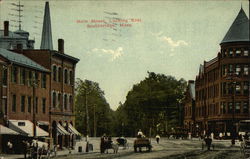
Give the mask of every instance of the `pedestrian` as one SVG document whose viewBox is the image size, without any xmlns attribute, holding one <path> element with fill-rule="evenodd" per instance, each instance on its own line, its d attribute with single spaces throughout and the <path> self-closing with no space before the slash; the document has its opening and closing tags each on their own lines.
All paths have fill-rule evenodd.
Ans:
<svg viewBox="0 0 250 159">
<path fill-rule="evenodd" d="M 188 139 L 191 140 L 192 140 L 192 136 L 191 132 L 188 132 Z"/>
<path fill-rule="evenodd" d="M 143 136 L 143 134 L 140 128 L 137 134 L 137 137 L 140 138 L 144 137 Z"/>
<path fill-rule="evenodd" d="M 159 143 L 160 137 L 158 133 L 156 136 L 156 140 L 159 145 Z"/>
<path fill-rule="evenodd" d="M 221 131 L 219 134 L 219 139 L 222 140 L 223 135 Z"/>
<path fill-rule="evenodd" d="M 27 157 L 27 142 L 23 140 L 22 142 L 23 146 L 24 159 L 28 158 Z"/>
<path fill-rule="evenodd" d="M 214 140 L 214 133 L 212 131 L 211 135 L 211 139 Z"/>
<path fill-rule="evenodd" d="M 11 154 L 13 150 L 12 151 L 13 147 L 13 145 L 9 140 L 7 144 L 8 149 L 8 153 L 10 153 Z"/>
</svg>

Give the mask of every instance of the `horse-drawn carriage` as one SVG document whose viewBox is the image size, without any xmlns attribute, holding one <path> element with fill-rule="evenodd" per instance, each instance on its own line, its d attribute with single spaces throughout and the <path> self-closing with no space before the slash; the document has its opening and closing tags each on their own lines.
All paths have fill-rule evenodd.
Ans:
<svg viewBox="0 0 250 159">
<path fill-rule="evenodd" d="M 116 141 L 119 147 L 123 147 L 125 149 L 129 147 L 127 141 L 127 139 L 123 137 L 120 137 L 116 139 Z"/>
<path fill-rule="evenodd" d="M 144 147 L 145 147 L 148 152 L 150 152 L 152 148 L 152 147 L 151 143 L 149 139 L 145 137 L 137 137 L 134 142 L 134 152 L 137 152 L 137 148 L 139 148 L 140 153 L 143 146 Z"/>
<path fill-rule="evenodd" d="M 118 147 L 119 149 L 118 144 L 114 143 L 111 138 L 112 137 L 106 138 L 107 137 L 103 137 L 102 136 L 101 141 L 100 147 L 101 153 L 106 153 L 104 152 L 108 153 L 108 149 L 113 149 L 114 153 L 117 153 L 118 151 Z"/>
</svg>

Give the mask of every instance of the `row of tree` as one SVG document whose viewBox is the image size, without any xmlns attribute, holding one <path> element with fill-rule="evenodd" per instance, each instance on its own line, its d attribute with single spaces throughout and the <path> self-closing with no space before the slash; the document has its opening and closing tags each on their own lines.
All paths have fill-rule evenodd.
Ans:
<svg viewBox="0 0 250 159">
<path fill-rule="evenodd" d="M 76 86 L 75 107 L 76 111 L 76 126 L 79 131 L 84 134 L 88 134 L 91 136 L 100 136 L 105 133 L 114 136 L 135 136 L 139 128 L 147 135 L 154 135 L 157 133 L 163 134 L 164 133 L 173 131 L 176 127 L 181 126 L 183 109 L 182 103 L 184 96 L 184 92 L 188 83 L 183 79 L 177 80 L 173 77 L 162 74 L 157 74 L 153 72 L 148 72 L 148 77 L 133 86 L 133 88 L 128 92 L 125 103 L 120 103 L 116 111 L 112 110 L 104 97 L 104 93 L 99 87 L 98 83 L 86 80 L 77 79 Z"/>
</svg>

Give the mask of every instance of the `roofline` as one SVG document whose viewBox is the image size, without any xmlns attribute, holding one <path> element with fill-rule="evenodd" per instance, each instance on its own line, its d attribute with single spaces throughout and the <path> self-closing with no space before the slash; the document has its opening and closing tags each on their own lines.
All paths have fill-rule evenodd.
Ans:
<svg viewBox="0 0 250 159">
<path fill-rule="evenodd" d="M 76 63 L 77 63 L 81 60 L 79 59 L 74 57 L 66 54 L 65 53 L 61 53 L 57 51 L 53 50 L 49 51 L 55 55 L 60 56 L 61 56 L 65 58 L 69 59 L 75 62 Z"/>
<path fill-rule="evenodd" d="M 229 41 L 221 42 L 220 45 L 226 44 L 229 43 L 237 43 L 244 42 L 242 43 L 250 42 L 250 39 L 247 40 L 246 38 L 246 40 L 242 41 L 244 40 L 234 41 Z"/>
</svg>

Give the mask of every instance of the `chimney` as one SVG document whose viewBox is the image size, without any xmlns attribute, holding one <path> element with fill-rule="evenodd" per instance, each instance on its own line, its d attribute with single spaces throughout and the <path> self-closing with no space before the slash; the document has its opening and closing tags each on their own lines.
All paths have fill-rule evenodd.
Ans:
<svg viewBox="0 0 250 159">
<path fill-rule="evenodd" d="M 9 36 L 9 21 L 4 21 L 4 36 Z"/>
<path fill-rule="evenodd" d="M 64 53 L 64 40 L 62 39 L 58 39 L 58 52 L 63 53 Z"/>
</svg>

